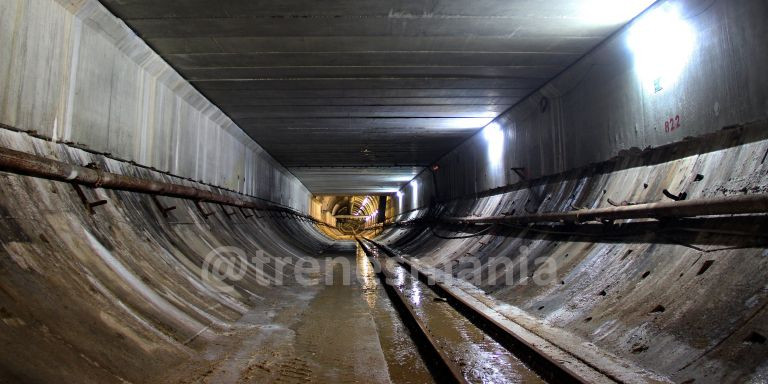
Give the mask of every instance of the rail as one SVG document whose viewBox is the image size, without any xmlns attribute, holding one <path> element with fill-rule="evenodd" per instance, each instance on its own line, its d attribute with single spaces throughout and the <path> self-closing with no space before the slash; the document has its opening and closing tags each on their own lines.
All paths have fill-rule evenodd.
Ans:
<svg viewBox="0 0 768 384">
<path fill-rule="evenodd" d="M 427 327 L 409 305 L 407 299 L 393 285 L 395 278 L 380 264 L 377 267 L 376 263 L 380 263 L 373 255 L 372 251 L 365 242 L 358 238 L 358 243 L 374 265 L 374 269 L 404 323 L 409 329 L 413 338 L 425 359 L 427 366 L 435 377 L 441 382 L 462 384 L 468 383 L 461 372 L 460 368 L 444 353 L 438 343 L 431 335 Z"/>
<path fill-rule="evenodd" d="M 420 280 L 425 283 L 439 295 L 447 298 L 449 303 L 461 314 L 471 321 L 478 327 L 523 361 L 543 378 L 549 382 L 558 383 L 588 383 L 601 382 L 610 383 L 621 382 L 621 380 L 596 368 L 558 348 L 543 348 L 541 342 L 537 343 L 528 340 L 488 313 L 477 309 L 474 304 L 457 295 L 453 291 L 406 260 L 398 255 L 391 249 L 370 239 L 364 240 L 375 246 L 389 256 L 395 258 L 397 262 L 411 272 L 415 272 Z M 557 354 L 550 351 L 557 350 Z"/>
</svg>

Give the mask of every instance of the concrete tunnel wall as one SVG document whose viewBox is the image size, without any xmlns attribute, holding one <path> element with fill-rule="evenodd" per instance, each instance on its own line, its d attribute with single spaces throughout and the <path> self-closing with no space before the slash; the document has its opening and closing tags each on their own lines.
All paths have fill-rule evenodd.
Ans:
<svg viewBox="0 0 768 384">
<path fill-rule="evenodd" d="M 0 124 L 58 142 L 66 143 L 171 174 L 265 199 L 308 213 L 310 193 L 300 182 L 176 72 L 121 21 L 108 12 L 97 0 L 74 1 L 62 0 L 6 0 L 0 5 Z"/>
<path fill-rule="evenodd" d="M 386 230 L 378 240 L 420 260 L 424 264 L 450 270 L 454 275 L 465 277 L 495 301 L 492 306 L 604 371 L 621 372 L 614 367 L 629 363 L 679 382 L 713 383 L 730 382 L 761 382 L 768 369 L 768 345 L 758 341 L 768 333 L 768 253 L 761 219 L 703 223 L 673 222 L 647 228 L 636 221 L 618 227 L 630 235 L 606 235 L 612 228 L 593 228 L 592 236 L 551 235 L 552 227 L 497 227 L 467 239 L 443 239 L 476 233 L 485 228 L 411 227 Z M 764 122 L 745 128 L 739 128 L 647 152 L 642 156 L 630 156 L 538 180 L 531 189 L 521 185 L 495 195 L 453 200 L 440 205 L 438 213 L 450 216 L 486 216 L 510 213 L 571 211 L 576 207 L 609 207 L 608 199 L 637 203 L 661 201 L 663 188 L 687 192 L 690 199 L 728 195 L 768 192 L 768 163 L 760 161 L 768 150 L 768 125 Z M 702 232 L 674 231 L 675 226 L 754 233 L 751 237 Z M 402 221 L 436 213 L 428 208 L 407 213 Z M 488 278 L 494 268 L 500 278 Z M 697 174 L 705 175 L 703 180 L 694 181 Z M 732 169 L 722 164 L 737 164 Z M 508 272 L 512 282 L 504 280 Z"/>
<path fill-rule="evenodd" d="M 85 188 L 88 199 L 109 201 L 90 215 L 69 184 L 3 173 L 0 208 L 0 382 L 178 382 L 170 373 L 174 368 L 192 372 L 210 364 L 198 356 L 215 337 L 237 329 L 237 320 L 250 308 L 277 297 L 250 269 L 231 291 L 231 281 L 215 279 L 205 273 L 211 251 L 220 247 L 237 247 L 247 256 L 274 262 L 273 257 L 312 258 L 332 243 L 311 224 L 270 215 L 248 219 L 232 209 L 204 203 L 203 209 L 214 214 L 206 218 L 191 201 L 159 197 L 161 204 L 178 207 L 165 218 L 148 195 Z M 183 79 L 128 28 L 97 1 L 11 0 L 0 2 L 0 143 L 5 147 L 79 165 L 94 163 L 105 171 L 188 185 L 223 193 L 242 193 L 308 213 L 310 193 L 300 182 Z M 290 267 L 285 267 L 285 286 L 296 284 Z"/>
<path fill-rule="evenodd" d="M 291 267 L 285 267 L 279 275 L 272 267 L 265 267 L 269 277 L 283 276 L 282 286 L 266 284 L 255 268 L 244 269 L 243 259 L 275 264 L 274 257 L 291 258 L 290 266 L 327 248 L 332 242 L 311 224 L 261 212 L 262 218 L 246 218 L 234 209 L 203 203 L 203 209 L 214 214 L 205 218 L 192 201 L 159 196 L 162 205 L 178 207 L 164 217 L 147 194 L 85 189 L 89 199 L 108 199 L 108 204 L 97 207 L 91 216 L 70 184 L 5 173 L 0 176 L 4 187 L 0 202 L 0 362 L 0 382 L 59 382 L 84 383 L 133 382 L 179 382 L 179 378 L 170 375 L 196 372 L 203 376 L 210 363 L 199 355 L 216 337 L 239 329 L 236 321 L 248 310 L 280 300 L 280 292 L 297 283 Z M 96 163 L 105 171 L 208 189 L 224 193 L 228 192 L 13 131 L 0 130 L 0 145 L 72 163 Z M 228 256 L 236 255 L 221 247 L 236 247 L 242 252 L 231 279 L 212 274 L 217 258 L 210 256 L 216 248 Z"/>
<path fill-rule="evenodd" d="M 611 207 L 611 203 L 669 201 L 661 191 L 686 192 L 689 199 L 768 192 L 768 77 L 763 69 L 768 63 L 767 3 L 763 1 L 682 1 L 681 13 L 695 32 L 696 42 L 678 81 L 658 92 L 638 77 L 628 41 L 631 24 L 496 121 L 500 131 L 487 137 L 481 132 L 438 161 L 437 172 L 426 171 L 401 190 L 398 220 L 404 221 L 430 215 L 477 216 L 567 211 L 579 208 Z M 768 251 L 762 238 L 706 233 L 679 236 L 660 227 L 617 240 L 608 237 L 556 236 L 541 230 L 503 227 L 468 239 L 444 239 L 471 234 L 479 229 L 439 227 L 434 231 L 416 226 L 387 230 L 379 239 L 430 266 L 450 269 L 454 275 L 486 278 L 492 267 L 512 271 L 516 281 L 511 287 L 494 280 L 477 283 L 510 316 L 598 366 L 611 370 L 615 356 L 678 382 L 762 382 L 768 373 L 768 348 L 763 341 L 768 331 Z M 544 273 L 543 265 L 556 265 L 555 278 L 543 285 L 531 283 L 535 276 Z M 759 234 L 763 229 L 759 221 L 746 221 L 726 228 Z M 681 127 L 666 133 L 663 123 L 680 115 Z M 533 182 L 527 184 L 512 169 L 521 166 Z M 505 256 L 514 262 L 505 268 L 497 258 Z M 494 148 L 503 148 L 496 161 L 492 159 Z M 542 112 L 541 99 L 547 97 L 547 107 Z M 725 229 L 722 224 L 711 224 L 710 229 Z"/>
<path fill-rule="evenodd" d="M 607 160 L 623 151 L 656 147 L 720 130 L 725 127 L 763 119 L 768 115 L 768 74 L 763 70 L 768 63 L 768 27 L 764 22 L 768 16 L 768 5 L 765 1 L 747 0 L 709 2 L 685 0 L 657 4 L 675 4 L 695 37 L 688 59 L 683 53 L 670 59 L 686 62 L 680 74 L 659 92 L 654 92 L 653 85 L 639 76 L 630 43 L 633 24 L 627 26 L 550 82 L 497 119 L 501 132 L 487 138 L 482 131 L 437 161 L 437 191 L 440 200 L 475 194 L 521 181 L 512 168 L 524 168 L 529 178 L 536 178 Z M 426 170 L 416 178 L 418 197 L 412 197 L 414 187 L 406 185 L 402 189 L 402 211 L 428 205 L 433 192 L 433 175 Z M 680 116 L 680 128 L 665 133 L 664 123 Z M 491 162 L 489 142 L 495 142 L 498 161 Z M 548 99 L 546 110 L 541 111 L 542 98 Z"/>
</svg>

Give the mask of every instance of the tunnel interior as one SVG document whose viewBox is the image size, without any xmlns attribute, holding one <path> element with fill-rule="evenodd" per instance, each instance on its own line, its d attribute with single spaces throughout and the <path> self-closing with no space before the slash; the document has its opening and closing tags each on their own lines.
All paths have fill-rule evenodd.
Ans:
<svg viewBox="0 0 768 384">
<path fill-rule="evenodd" d="M 648 383 L 759 383 L 768 381 L 768 76 L 768 3 L 761 0 L 510 0 L 328 1 L 172 0 L 2 0 L 0 10 L 0 383 L 528 383 L 551 382 Z"/>
</svg>

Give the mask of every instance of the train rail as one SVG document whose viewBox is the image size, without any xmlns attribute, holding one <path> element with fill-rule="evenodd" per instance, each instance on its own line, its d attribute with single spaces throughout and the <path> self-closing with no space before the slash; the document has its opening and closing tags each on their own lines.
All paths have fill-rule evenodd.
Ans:
<svg viewBox="0 0 768 384">
<path fill-rule="evenodd" d="M 378 252 L 365 241 L 358 238 L 358 242 L 374 266 L 374 270 L 381 281 L 386 291 L 403 322 L 407 326 L 416 345 L 422 355 L 429 370 L 439 382 L 454 383 L 468 383 L 458 366 L 452 361 L 432 335 L 427 326 L 408 303 L 406 298 L 393 282 L 396 281 L 396 277 L 376 256 Z"/>
<path fill-rule="evenodd" d="M 456 365 L 457 356 L 448 352 L 451 343 L 462 343 L 462 340 L 445 341 L 440 339 L 440 335 L 432 331 L 426 315 L 415 310 L 414 305 L 408 298 L 409 294 L 408 290 L 409 282 L 398 275 L 397 268 L 402 268 L 407 276 L 412 277 L 442 300 L 449 304 L 450 308 L 484 334 L 521 362 L 528 369 L 535 373 L 536 377 L 523 376 L 522 380 L 509 379 L 514 382 L 585 383 L 616 383 L 622 380 L 598 369 L 549 343 L 515 327 L 508 319 L 501 319 L 501 315 L 480 309 L 477 304 L 459 294 L 453 289 L 440 282 L 439 278 L 419 268 L 387 247 L 365 238 L 359 238 L 358 241 L 368 256 L 393 303 L 420 349 L 431 372 L 438 372 L 436 378 L 441 382 L 480 382 L 485 380 L 473 375 L 461 366 Z"/>
</svg>

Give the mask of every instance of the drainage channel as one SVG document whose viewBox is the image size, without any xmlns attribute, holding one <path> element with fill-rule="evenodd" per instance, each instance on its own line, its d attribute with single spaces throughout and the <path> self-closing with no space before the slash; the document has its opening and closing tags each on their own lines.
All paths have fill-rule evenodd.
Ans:
<svg viewBox="0 0 768 384">
<path fill-rule="evenodd" d="M 505 347 L 454 308 L 445 297 L 438 294 L 394 259 L 389 257 L 372 243 L 360 238 L 359 243 L 371 262 L 403 322 L 408 328 L 428 368 L 438 382 L 469 383 L 543 383 L 548 382 Z M 561 379 L 549 382 L 563 382 Z"/>
</svg>

